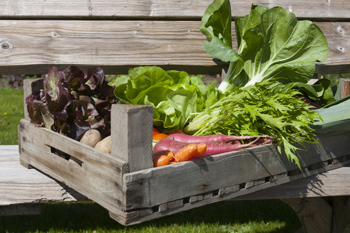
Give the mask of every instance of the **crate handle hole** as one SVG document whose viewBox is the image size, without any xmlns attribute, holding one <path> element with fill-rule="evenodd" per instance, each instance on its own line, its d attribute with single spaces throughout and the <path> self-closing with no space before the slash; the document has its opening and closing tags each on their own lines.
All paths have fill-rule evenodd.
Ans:
<svg viewBox="0 0 350 233">
<path fill-rule="evenodd" d="M 74 164 L 80 166 L 78 167 L 82 167 L 83 163 L 83 162 L 75 157 L 68 154 L 51 146 L 47 145 L 50 149 L 51 153 L 60 157 L 68 161 L 73 163 Z"/>
</svg>

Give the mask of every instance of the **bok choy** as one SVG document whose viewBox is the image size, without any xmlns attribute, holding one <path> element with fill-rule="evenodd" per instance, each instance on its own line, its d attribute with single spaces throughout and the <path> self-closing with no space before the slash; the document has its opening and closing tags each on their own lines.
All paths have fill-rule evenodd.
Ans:
<svg viewBox="0 0 350 233">
<path fill-rule="evenodd" d="M 281 7 L 274 7 L 270 9 L 262 6 L 252 5 L 250 13 L 243 18 L 239 18 L 235 19 L 235 30 L 237 39 L 238 49 L 237 53 L 232 47 L 231 22 L 231 9 L 229 0 L 215 0 L 208 7 L 202 19 L 200 27 L 201 32 L 205 35 L 208 41 L 203 42 L 203 47 L 209 55 L 224 62 L 229 62 L 229 67 L 226 76 L 218 88 L 223 92 L 226 92 L 230 86 L 236 87 L 253 85 L 264 80 L 275 78 L 282 78 L 282 82 L 300 82 L 305 83 L 314 75 L 315 69 L 315 62 L 319 61 L 321 62 L 326 60 L 329 54 L 327 41 L 319 27 L 315 24 L 306 20 L 302 21 L 298 21 L 295 15 Z"/>
</svg>

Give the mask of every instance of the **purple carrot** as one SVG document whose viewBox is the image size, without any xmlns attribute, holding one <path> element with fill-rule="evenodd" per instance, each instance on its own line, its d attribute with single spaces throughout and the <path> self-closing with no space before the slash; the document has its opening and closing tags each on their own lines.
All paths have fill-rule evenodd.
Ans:
<svg viewBox="0 0 350 233">
<path fill-rule="evenodd" d="M 220 134 L 216 135 L 204 136 L 194 136 L 183 134 L 171 134 L 168 138 L 168 139 L 172 139 L 180 142 L 193 143 L 202 143 L 200 142 L 209 143 L 214 142 L 221 143 L 219 142 L 225 143 L 233 141 L 242 140 L 252 139 L 264 137 L 271 138 L 271 136 L 262 135 L 248 136 L 242 136 L 226 135 Z"/>
</svg>

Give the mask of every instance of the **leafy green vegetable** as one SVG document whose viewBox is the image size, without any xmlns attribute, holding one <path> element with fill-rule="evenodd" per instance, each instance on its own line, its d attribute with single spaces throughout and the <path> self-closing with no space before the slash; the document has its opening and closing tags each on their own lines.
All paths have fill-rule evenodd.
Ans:
<svg viewBox="0 0 350 233">
<path fill-rule="evenodd" d="M 185 133 L 190 133 L 196 135 L 210 135 L 214 134 L 237 135 L 269 135 L 274 137 L 277 148 L 280 152 L 284 151 L 290 161 L 292 161 L 300 167 L 299 161 L 294 152 L 298 149 L 295 144 L 315 143 L 314 133 L 310 125 L 321 117 L 318 114 L 311 110 L 313 106 L 306 103 L 299 97 L 303 95 L 289 86 L 282 85 L 278 82 L 270 79 L 243 88 L 237 88 L 231 93 L 197 115 L 194 118 L 185 129 Z"/>
<path fill-rule="evenodd" d="M 193 113 L 198 112 L 215 102 L 220 98 L 221 94 L 215 87 L 215 82 L 210 83 L 207 87 L 201 80 L 201 76 L 191 76 L 187 73 L 183 71 L 173 71 L 175 70 L 166 71 L 159 67 L 154 66 L 150 67 L 139 67 L 129 70 L 128 75 L 120 75 L 109 84 L 115 87 L 114 93 L 121 103 L 140 105 L 149 105 L 153 106 L 154 112 L 153 124 L 165 132 L 183 128 L 193 116 Z"/>
<path fill-rule="evenodd" d="M 310 126 L 314 129 L 317 134 L 323 134 L 338 130 L 350 130 L 350 96 L 347 96 L 323 107 L 319 109 L 315 110 L 322 118 L 322 119 L 317 120 Z"/>
<path fill-rule="evenodd" d="M 225 78 L 218 88 L 225 93 L 231 84 L 235 87 L 253 85 L 264 80 L 275 78 L 283 78 L 285 82 L 300 82 L 305 83 L 315 74 L 315 61 L 325 61 L 329 54 L 327 40 L 317 25 L 309 21 L 298 21 L 294 14 L 280 7 L 275 7 L 270 9 L 260 6 L 252 5 L 250 13 L 243 18 L 237 18 L 235 21 L 235 29 L 239 48 L 237 52 L 233 50 L 232 46 L 231 31 L 231 23 L 230 0 L 214 0 L 212 4 L 208 7 L 202 19 L 200 29 L 207 38 L 208 42 L 203 42 L 203 46 L 208 54 L 224 62 L 230 62 L 229 67 Z"/>
<path fill-rule="evenodd" d="M 102 69 L 97 67 L 88 69 L 87 73 L 74 66 L 70 66 L 66 69 L 62 71 L 53 66 L 49 66 L 48 74 L 44 78 L 44 89 L 41 90 L 26 97 L 26 101 L 29 115 L 31 122 L 37 125 L 46 127 L 54 131 L 68 136 L 74 139 L 79 140 L 85 132 L 91 128 L 99 130 L 104 137 L 110 134 L 110 114 L 111 104 L 118 102 L 113 93 L 113 87 L 109 86 L 106 78 Z"/>
</svg>

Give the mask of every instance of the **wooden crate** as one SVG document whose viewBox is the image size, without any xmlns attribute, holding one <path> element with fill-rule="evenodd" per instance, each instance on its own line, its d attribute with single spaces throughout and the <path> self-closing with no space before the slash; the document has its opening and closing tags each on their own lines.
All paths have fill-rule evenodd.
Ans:
<svg viewBox="0 0 350 233">
<path fill-rule="evenodd" d="M 21 120 L 19 127 L 20 160 L 22 165 L 35 168 L 60 181 L 107 209 L 113 219 L 124 225 L 130 225 L 201 206 L 233 198 L 294 180 L 337 168 L 349 163 L 350 155 L 347 142 L 350 141 L 350 132 L 336 132 L 318 137 L 320 145 L 316 144 L 308 145 L 298 153 L 302 170 L 288 161 L 285 155 L 280 155 L 273 145 L 269 145 L 206 157 L 193 161 L 184 162 L 157 168 L 153 168 L 152 157 L 152 142 L 153 112 L 151 106 L 142 106 L 115 104 L 112 108 L 111 116 L 112 120 L 112 154 L 107 154 L 45 128 L 38 128 L 27 119 Z M 27 81 L 29 87 L 39 87 L 40 80 L 35 82 Z M 57 150 L 66 153 L 70 157 L 63 158 L 57 155 Z M 75 162 L 71 162 L 70 158 L 74 158 Z"/>
</svg>

